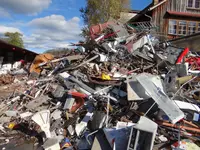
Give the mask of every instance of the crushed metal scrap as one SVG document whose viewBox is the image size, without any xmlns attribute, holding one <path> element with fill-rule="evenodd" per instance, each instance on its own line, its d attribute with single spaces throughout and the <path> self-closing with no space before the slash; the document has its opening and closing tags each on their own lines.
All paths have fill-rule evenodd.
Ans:
<svg viewBox="0 0 200 150">
<path fill-rule="evenodd" d="M 120 150 L 151 150 L 156 148 L 177 149 L 199 149 L 200 125 L 199 113 L 200 95 L 200 56 L 189 51 L 188 48 L 183 49 L 175 47 L 167 43 L 164 44 L 147 32 L 133 33 L 129 33 L 125 25 L 113 22 L 102 26 L 104 27 L 99 30 L 98 26 L 91 27 L 91 45 L 82 43 L 75 51 L 61 58 L 56 58 L 50 54 L 42 54 L 37 56 L 30 67 L 29 71 L 24 74 L 24 78 L 22 78 L 17 82 L 24 85 L 24 90 L 17 89 L 8 97 L 1 101 L 0 110 L 0 134 L 1 132 L 0 144 L 1 148 L 8 149 L 11 145 L 15 147 L 19 146 L 19 143 L 23 144 L 32 143 L 34 147 L 42 148 L 46 150 L 57 150 L 61 149 L 65 150 L 76 149 L 107 150 L 111 149 Z M 2 72 L 7 75 L 0 76 L 0 83 L 5 84 L 13 82 L 16 75 L 10 67 L 6 73 L 6 65 L 3 65 Z M 18 75 L 25 73 L 22 71 L 17 73 Z M 15 72 L 24 68 L 19 67 Z"/>
</svg>

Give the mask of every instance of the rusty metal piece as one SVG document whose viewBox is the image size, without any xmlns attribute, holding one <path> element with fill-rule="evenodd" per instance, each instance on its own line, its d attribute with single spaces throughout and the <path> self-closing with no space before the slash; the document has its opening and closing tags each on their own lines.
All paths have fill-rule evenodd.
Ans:
<svg viewBox="0 0 200 150">
<path fill-rule="evenodd" d="M 184 123 L 194 127 L 194 128 L 198 128 L 200 127 L 196 125 L 191 122 L 184 120 L 183 121 Z"/>
<path fill-rule="evenodd" d="M 179 129 L 179 128 L 182 129 L 188 130 L 188 131 L 200 133 L 200 128 L 189 127 L 181 125 L 180 126 L 175 124 L 172 124 L 168 122 L 162 121 L 156 121 L 156 123 L 158 123 L 160 125 L 174 128 Z"/>
</svg>

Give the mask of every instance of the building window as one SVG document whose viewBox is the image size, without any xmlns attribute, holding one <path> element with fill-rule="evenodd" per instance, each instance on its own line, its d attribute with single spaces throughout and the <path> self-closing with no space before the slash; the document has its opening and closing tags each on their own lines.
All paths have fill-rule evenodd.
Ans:
<svg viewBox="0 0 200 150">
<path fill-rule="evenodd" d="M 178 31 L 179 35 L 186 35 L 187 22 L 185 21 L 179 21 L 179 33 Z"/>
<path fill-rule="evenodd" d="M 193 0 L 188 0 L 188 7 L 193 7 Z"/>
<path fill-rule="evenodd" d="M 196 31 L 196 22 L 189 22 L 188 25 L 188 34 L 190 35 L 195 33 Z"/>
<path fill-rule="evenodd" d="M 175 20 L 170 20 L 169 23 L 169 29 L 168 33 L 171 34 L 177 34 L 177 21 Z"/>
<path fill-rule="evenodd" d="M 200 8 L 200 0 L 188 0 L 187 7 L 190 8 L 198 8 L 196 9 Z"/>
<path fill-rule="evenodd" d="M 200 22 L 191 21 L 179 20 L 169 20 L 168 30 L 168 34 L 175 35 L 190 35 L 195 33 L 200 32 Z"/>
<path fill-rule="evenodd" d="M 200 8 L 200 0 L 196 0 L 195 3 L 195 8 Z"/>
</svg>

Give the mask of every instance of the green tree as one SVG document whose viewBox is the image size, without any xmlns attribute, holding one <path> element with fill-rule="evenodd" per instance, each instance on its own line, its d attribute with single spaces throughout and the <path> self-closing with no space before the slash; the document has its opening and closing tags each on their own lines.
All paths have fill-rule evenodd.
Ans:
<svg viewBox="0 0 200 150">
<path fill-rule="evenodd" d="M 89 30 L 87 26 L 86 26 L 82 28 L 81 31 L 80 36 L 84 37 L 86 41 L 89 40 L 88 34 L 89 36 Z"/>
<path fill-rule="evenodd" d="M 85 24 L 90 27 L 92 25 L 98 24 L 99 23 L 103 23 L 107 21 L 108 21 L 108 19 L 112 17 L 112 18 L 117 19 L 120 17 L 120 13 L 123 11 L 125 11 L 129 10 L 130 6 L 130 0 L 87 0 L 87 4 L 85 8 L 80 8 L 81 16 L 83 19 Z"/>
<path fill-rule="evenodd" d="M 13 33 L 9 32 L 6 32 L 5 35 L 7 37 L 6 41 L 10 44 L 23 48 L 24 48 L 24 44 L 22 38 L 23 35 L 22 34 L 17 32 Z"/>
</svg>

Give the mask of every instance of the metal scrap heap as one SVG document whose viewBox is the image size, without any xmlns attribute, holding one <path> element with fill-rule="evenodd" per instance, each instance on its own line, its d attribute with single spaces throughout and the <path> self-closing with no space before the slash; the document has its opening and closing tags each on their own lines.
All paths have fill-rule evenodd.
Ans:
<svg viewBox="0 0 200 150">
<path fill-rule="evenodd" d="M 132 28 L 116 22 L 111 22 L 104 24 L 91 27 L 90 31 L 91 35 L 91 39 L 89 42 L 80 44 L 76 50 L 61 58 L 56 58 L 50 54 L 37 55 L 30 68 L 26 78 L 18 82 L 25 90 L 16 89 L 9 97 L 1 100 L 0 111 L 0 132 L 1 136 L 0 140 L 1 148 L 6 149 L 14 149 L 21 146 L 21 149 L 37 149 L 41 148 L 47 150 L 108 150 L 112 149 L 119 150 L 137 150 L 168 149 L 195 150 L 199 149 L 200 125 L 199 112 L 200 114 L 200 56 L 196 53 L 192 52 L 187 48 L 178 48 L 173 46 L 168 43 L 162 43 L 148 32 L 128 32 Z"/>
</svg>

